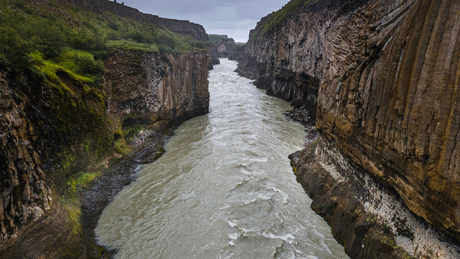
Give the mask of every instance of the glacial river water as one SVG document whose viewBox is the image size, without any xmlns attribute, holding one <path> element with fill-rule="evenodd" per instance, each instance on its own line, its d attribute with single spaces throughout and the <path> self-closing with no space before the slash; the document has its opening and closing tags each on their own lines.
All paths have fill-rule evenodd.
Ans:
<svg viewBox="0 0 460 259">
<path fill-rule="evenodd" d="M 326 222 L 309 208 L 311 201 L 295 178 L 287 158 L 289 154 L 302 148 L 305 137 L 303 126 L 286 118 L 283 112 L 291 108 L 287 102 L 268 96 L 251 84 L 251 81 L 235 74 L 237 62 L 221 59 L 221 65 L 216 65 L 209 75 L 210 107 L 209 114 L 189 120 L 177 129 L 174 136 L 168 141 L 165 154 L 153 164 L 143 166 L 136 176 L 137 180 L 123 189 L 105 209 L 99 220 L 96 232 L 99 243 L 109 248 L 118 250 L 117 258 L 315 258 L 348 258 L 342 246 L 335 241 Z"/>
</svg>

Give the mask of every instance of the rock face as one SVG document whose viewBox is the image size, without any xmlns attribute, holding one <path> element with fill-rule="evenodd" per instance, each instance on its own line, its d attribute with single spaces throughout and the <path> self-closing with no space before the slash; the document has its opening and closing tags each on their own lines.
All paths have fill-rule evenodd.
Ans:
<svg viewBox="0 0 460 259">
<path fill-rule="evenodd" d="M 270 16 L 264 18 L 252 32 L 246 48 L 248 59 L 243 61 L 239 71 L 257 78 L 257 87 L 266 88 L 267 92 L 288 100 L 298 99 L 310 106 L 312 114 L 316 114 L 316 124 L 320 134 L 318 148 L 322 158 L 334 164 L 344 164 L 336 158 L 340 157 L 350 165 L 340 173 L 353 184 L 353 178 L 368 179 L 385 190 L 385 195 L 397 197 L 413 213 L 431 225 L 459 241 L 460 237 L 460 182 L 458 136 L 460 117 L 458 96 L 460 50 L 458 2 L 446 0 L 433 1 L 425 0 L 374 0 L 364 1 L 330 0 L 308 2 L 282 22 L 265 31 L 261 30 L 270 20 Z M 315 192 L 311 181 L 326 184 L 334 170 L 323 163 L 324 175 L 315 178 L 305 176 L 301 182 L 309 193 Z M 352 223 L 357 218 L 342 216 L 327 217 L 335 232 L 339 226 Z M 428 247 L 423 251 L 405 249 L 413 255 L 430 257 Z M 407 227 L 409 232 L 415 232 L 417 227 L 404 223 L 398 232 Z M 335 196 L 338 203 L 347 201 L 339 195 L 329 195 L 330 200 Z M 294 167 L 299 168 L 309 160 L 301 156 L 304 162 L 296 162 Z M 416 246 L 424 247 L 413 235 L 411 241 Z M 379 222 L 385 226 L 383 217 L 374 211 Z M 442 251 L 432 257 L 444 257 Z M 355 190 L 356 195 L 370 195 Z M 348 242 L 339 235 L 335 237 L 344 242 Z M 320 152 L 325 149 L 333 151 Z"/>
<path fill-rule="evenodd" d="M 1 172 L 0 193 L 0 242 L 6 239 L 17 230 L 17 224 L 25 224 L 31 221 L 36 221 L 43 215 L 43 210 L 49 210 L 52 203 L 52 193 L 50 188 L 46 184 L 42 164 L 39 155 L 30 142 L 38 141 L 33 126 L 28 119 L 24 111 L 24 103 L 20 99 L 8 86 L 8 82 L 3 79 L 4 75 L 0 76 L 0 168 Z"/>
<path fill-rule="evenodd" d="M 140 151 L 134 156 L 137 164 L 149 163 L 156 159 L 164 152 L 163 145 L 169 132 L 186 119 L 207 113 L 209 104 L 208 78 L 209 53 L 207 49 L 175 54 L 165 53 L 161 54 L 144 50 L 128 50 L 111 48 L 104 59 L 105 73 L 102 77 L 91 81 L 81 80 L 65 71 L 50 72 L 56 77 L 51 80 L 47 75 L 39 79 L 29 73 L 25 74 L 0 72 L 0 258 L 78 258 L 86 253 L 84 242 L 87 237 L 82 229 L 83 207 L 79 200 L 81 188 L 79 177 L 91 172 L 98 175 L 110 164 L 129 152 L 126 147 L 128 140 Z M 172 20 L 141 13 L 135 9 L 107 1 L 63 0 L 49 3 L 59 9 L 58 3 L 67 4 L 86 11 L 100 12 L 104 15 L 113 14 L 164 27 L 182 35 L 189 35 L 198 40 L 208 41 L 208 37 L 202 26 L 183 21 Z M 116 187 L 104 189 L 104 193 L 110 193 L 112 198 L 131 178 L 131 171 L 122 171 L 128 174 Z M 139 148 L 139 146 L 151 138 L 157 141 L 151 147 Z M 35 10 L 41 10 L 40 1 L 29 1 Z M 93 211 L 96 217 L 102 208 L 96 206 Z M 72 188 L 72 181 L 77 182 L 78 190 Z M 95 249 L 92 243 L 87 249 Z M 108 181 L 111 177 L 100 177 Z M 102 182 L 101 186 L 112 186 Z"/>
<path fill-rule="evenodd" d="M 214 43 L 213 48 L 213 52 L 217 53 L 217 57 L 220 58 L 225 58 L 234 59 L 234 55 L 236 44 L 234 40 L 226 35 L 224 35 L 210 34 L 209 36 L 212 43 Z"/>
<path fill-rule="evenodd" d="M 168 54 L 164 56 L 153 53 L 134 53 L 123 50 L 118 50 L 110 55 L 105 61 L 106 72 L 105 76 L 105 86 L 110 98 L 107 102 L 108 111 L 119 114 L 122 125 L 126 126 L 137 125 L 150 125 L 161 120 L 170 122 L 184 118 L 189 118 L 207 113 L 209 104 L 208 78 L 208 55 L 207 50 L 180 54 L 175 56 Z"/>
</svg>

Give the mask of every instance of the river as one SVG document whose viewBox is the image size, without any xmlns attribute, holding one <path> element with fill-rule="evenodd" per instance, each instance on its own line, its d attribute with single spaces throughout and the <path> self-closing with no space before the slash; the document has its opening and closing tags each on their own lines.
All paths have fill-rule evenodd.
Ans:
<svg viewBox="0 0 460 259">
<path fill-rule="evenodd" d="M 143 166 L 136 175 L 136 181 L 123 189 L 103 211 L 95 231 L 100 244 L 118 251 L 116 258 L 348 258 L 343 247 L 335 241 L 326 222 L 310 209 L 311 200 L 296 181 L 289 162 L 288 155 L 302 148 L 306 134 L 301 124 L 288 120 L 283 112 L 291 108 L 287 102 L 269 96 L 251 84 L 251 80 L 238 76 L 234 71 L 237 65 L 235 61 L 221 59 L 221 64 L 215 66 L 209 75 L 210 107 L 209 114 L 191 119 L 180 126 L 166 145 L 167 152 L 154 163 Z"/>
</svg>

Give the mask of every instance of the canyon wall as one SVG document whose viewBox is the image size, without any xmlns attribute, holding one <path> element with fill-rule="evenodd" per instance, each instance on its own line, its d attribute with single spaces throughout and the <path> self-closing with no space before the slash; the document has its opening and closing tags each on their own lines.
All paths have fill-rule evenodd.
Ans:
<svg viewBox="0 0 460 259">
<path fill-rule="evenodd" d="M 106 92 L 110 93 L 107 105 L 109 111 L 118 115 L 123 126 L 129 126 L 138 124 L 151 125 L 158 121 L 173 121 L 204 114 L 208 112 L 209 101 L 208 82 L 208 54 L 206 50 L 175 55 L 170 54 L 162 55 L 151 53 L 135 53 L 121 49 L 113 52 L 105 62 L 106 72 L 104 76 Z"/>
<path fill-rule="evenodd" d="M 35 85 L 26 78 L 9 80 L 2 73 L 0 104 L 0 133 L 1 141 L 0 156 L 2 175 L 0 187 L 0 255 L 8 257 L 69 256 L 69 249 L 73 253 L 84 252 L 78 243 L 79 233 L 75 233 L 66 211 L 66 204 L 59 197 L 67 192 L 66 178 L 111 154 L 114 147 L 122 136 L 124 130 L 136 126 L 146 128 L 144 138 L 160 134 L 158 124 L 163 129 L 169 125 L 179 123 L 189 118 L 207 113 L 209 103 L 208 80 L 208 50 L 192 52 L 174 55 L 143 52 L 133 52 L 120 49 L 112 52 L 104 61 L 106 69 L 104 76 L 102 89 L 82 84 L 62 75 L 59 76 L 66 87 L 58 87 L 52 84 Z M 24 244 L 32 243 L 31 249 L 23 249 Z M 49 249 L 55 245 L 60 249 Z M 53 207 L 53 197 L 56 201 Z M 43 240 L 37 243 L 37 238 Z"/>
<path fill-rule="evenodd" d="M 344 244 L 347 252 L 355 258 L 384 257 L 399 246 L 413 256 L 422 257 L 454 258 L 459 255 L 456 244 L 460 239 L 460 194 L 458 133 L 460 116 L 458 96 L 460 49 L 459 35 L 460 23 L 459 2 L 449 0 L 430 1 L 426 0 L 372 0 L 366 1 L 328 0 L 322 1 L 291 1 L 290 5 L 297 4 L 297 9 L 277 23 L 274 18 L 281 13 L 272 14 L 262 19 L 251 33 L 246 49 L 247 58 L 241 62 L 239 72 L 255 79 L 258 87 L 267 89 L 267 93 L 304 104 L 315 119 L 320 137 L 301 154 L 292 155 L 293 163 L 299 180 L 314 199 L 312 207 L 330 223 L 335 237 Z M 368 235 L 379 236 L 370 225 L 359 223 L 360 215 L 376 219 L 373 224 L 381 229 L 388 227 L 395 241 L 393 246 L 371 250 L 372 242 L 363 242 Z M 392 211 L 396 216 L 389 219 L 379 212 L 383 210 Z M 345 183 L 339 193 L 340 182 Z M 381 235 L 378 242 L 385 243 Z M 422 239 L 435 241 L 424 243 Z M 386 204 L 382 199 L 392 200 Z M 314 190 L 321 187 L 322 191 Z"/>
</svg>

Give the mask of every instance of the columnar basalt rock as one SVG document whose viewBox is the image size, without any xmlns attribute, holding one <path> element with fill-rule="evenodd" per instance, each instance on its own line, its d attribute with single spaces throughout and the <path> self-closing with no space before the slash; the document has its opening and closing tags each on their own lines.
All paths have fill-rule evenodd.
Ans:
<svg viewBox="0 0 460 259">
<path fill-rule="evenodd" d="M 28 120 L 24 112 L 24 104 L 19 96 L 15 96 L 15 93 L 8 87 L 8 83 L 4 78 L 4 73 L 0 77 L 0 168 L 1 172 L 0 193 L 0 242 L 5 240 L 16 231 L 18 226 L 29 222 L 38 220 L 43 214 L 43 212 L 49 210 L 52 203 L 52 193 L 45 181 L 45 177 L 39 156 L 31 142 L 36 142 L 37 138 L 34 132 L 34 128 Z M 17 101 L 20 101 L 19 106 Z"/>
<path fill-rule="evenodd" d="M 153 53 L 144 53 L 140 54 L 122 50 L 118 50 L 110 55 L 106 61 L 105 88 L 111 97 L 107 107 L 111 112 L 118 113 L 124 126 L 136 124 L 142 125 L 149 125 L 161 120 L 170 122 L 176 120 L 187 118 L 207 113 L 209 104 L 209 97 L 207 76 L 209 59 L 207 50 L 176 55 L 160 55 Z"/>
<path fill-rule="evenodd" d="M 297 75 L 306 75 L 318 80 L 317 103 L 316 124 L 320 134 L 320 142 L 333 143 L 338 153 L 387 189 L 394 190 L 412 212 L 455 239 L 460 240 L 459 163 L 458 133 L 460 125 L 457 99 L 459 80 L 460 43 L 458 2 L 446 0 L 435 1 L 423 0 L 375 0 L 363 1 L 332 0 L 328 1 L 311 1 L 272 30 L 264 32 L 259 29 L 271 18 L 265 17 L 252 32 L 245 51 L 249 57 L 243 64 L 248 64 L 257 79 L 257 84 L 282 97 L 291 90 L 287 85 L 297 85 Z"/>
<path fill-rule="evenodd" d="M 217 53 L 218 58 L 226 58 L 233 59 L 236 45 L 235 41 L 231 38 L 230 37 L 229 39 L 227 35 L 223 35 L 211 34 L 208 36 L 212 37 L 213 43 L 213 52 Z"/>
</svg>

